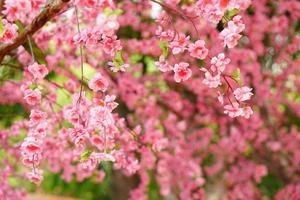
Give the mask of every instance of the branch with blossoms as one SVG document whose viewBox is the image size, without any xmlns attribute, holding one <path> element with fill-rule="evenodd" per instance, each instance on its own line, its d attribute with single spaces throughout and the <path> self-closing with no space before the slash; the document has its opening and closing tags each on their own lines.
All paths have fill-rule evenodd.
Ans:
<svg viewBox="0 0 300 200">
<path fill-rule="evenodd" d="M 7 27 L 6 32 L 2 38 L 6 38 L 11 41 L 7 44 L 4 44 L 0 45 L 0 64 L 4 58 L 4 56 L 8 54 L 10 52 L 26 42 L 28 37 L 31 36 L 37 31 L 41 28 L 56 15 L 64 8 L 69 1 L 70 0 L 52 0 L 48 2 L 48 3 L 38 16 L 37 16 L 32 20 L 31 24 L 26 27 L 20 34 L 16 36 L 16 28 L 11 28 Z M 1 23 L 7 24 L 9 23 L 5 21 Z M 9 12 L 9 10 L 6 11 Z"/>
<path fill-rule="evenodd" d="M 167 20 L 170 18 L 166 13 L 162 13 L 159 17 L 157 21 L 159 25 L 156 33 L 165 46 L 164 55 L 161 55 L 158 62 L 156 62 L 156 66 L 163 72 L 174 71 L 174 79 L 177 83 L 190 79 L 192 75 L 192 71 L 189 67 L 190 63 L 183 62 L 177 63 L 173 66 L 166 61 L 168 52 L 170 51 L 175 59 L 176 61 L 176 56 L 182 54 L 187 50 L 190 56 L 195 59 L 204 60 L 208 57 L 209 51 L 205 46 L 205 41 L 200 39 L 196 40 L 195 43 L 190 43 L 190 37 L 173 29 L 169 29 L 173 20 Z M 222 74 L 230 63 L 230 59 L 226 58 L 224 53 L 221 53 L 210 59 L 211 64 L 210 69 L 204 68 L 199 69 L 205 73 L 205 78 L 202 82 L 211 88 L 217 88 L 222 85 L 221 79 L 223 78 L 227 88 L 225 92 L 218 91 L 218 99 L 222 105 L 224 102 L 224 94 L 230 104 L 224 106 L 224 113 L 229 115 L 231 117 L 235 117 L 242 116 L 248 119 L 253 113 L 252 109 L 246 103 L 242 108 L 240 102 L 249 100 L 252 94 L 251 91 L 252 89 L 246 86 L 234 89 L 227 80 L 227 78 L 233 79 L 236 83 L 235 77 L 239 79 L 239 77 L 228 76 Z M 219 36 L 222 41 L 223 41 L 224 47 L 232 48 L 236 46 L 239 40 L 242 36 L 240 33 L 246 28 L 242 21 L 241 16 L 237 15 L 231 20 L 226 18 L 227 22 L 227 27 L 222 30 Z M 185 16 L 184 19 L 189 18 L 188 15 L 178 11 L 171 6 L 154 1 L 155 3 L 159 3 L 166 11 L 171 11 L 178 14 L 178 12 L 180 17 Z M 205 3 L 197 4 L 200 13 L 205 12 L 210 5 Z M 215 16 L 215 19 L 210 19 L 212 23 L 217 22 L 224 16 L 220 14 L 219 16 Z M 228 2 L 221 2 L 221 7 L 226 8 Z M 233 94 L 236 101 L 232 102 L 230 98 L 230 94 Z M 196 32 L 198 32 L 193 22 Z"/>
</svg>

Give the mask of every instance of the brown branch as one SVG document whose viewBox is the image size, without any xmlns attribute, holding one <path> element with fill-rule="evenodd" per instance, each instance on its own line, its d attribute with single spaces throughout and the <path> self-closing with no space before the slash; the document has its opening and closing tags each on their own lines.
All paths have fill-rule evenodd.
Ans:
<svg viewBox="0 0 300 200">
<path fill-rule="evenodd" d="M 0 17 L 2 15 L 2 11 L 4 7 L 4 4 L 5 0 L 0 0 Z"/>
<path fill-rule="evenodd" d="M 35 17 L 31 23 L 31 24 L 26 27 L 23 32 L 19 34 L 12 44 L 6 44 L 0 45 L 0 63 L 1 63 L 5 55 L 6 55 L 11 51 L 15 49 L 26 42 L 28 36 L 31 36 L 42 27 L 57 14 L 59 13 L 70 0 L 51 0 L 45 7 L 38 16 Z"/>
</svg>

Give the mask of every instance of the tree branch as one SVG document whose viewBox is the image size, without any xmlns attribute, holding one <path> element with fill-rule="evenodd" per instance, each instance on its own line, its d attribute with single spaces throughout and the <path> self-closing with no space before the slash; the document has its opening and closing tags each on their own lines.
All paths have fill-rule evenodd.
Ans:
<svg viewBox="0 0 300 200">
<path fill-rule="evenodd" d="M 2 15 L 2 11 L 4 7 L 4 1 L 6 0 L 0 0 L 0 17 Z"/>
<path fill-rule="evenodd" d="M 70 0 L 51 0 L 45 7 L 38 16 L 35 17 L 31 23 L 31 24 L 26 27 L 23 32 L 19 34 L 12 44 L 6 44 L 0 45 L 0 63 L 1 63 L 5 55 L 6 55 L 11 51 L 15 49 L 26 42 L 28 36 L 31 36 L 42 27 L 57 14 L 59 13 Z"/>
</svg>

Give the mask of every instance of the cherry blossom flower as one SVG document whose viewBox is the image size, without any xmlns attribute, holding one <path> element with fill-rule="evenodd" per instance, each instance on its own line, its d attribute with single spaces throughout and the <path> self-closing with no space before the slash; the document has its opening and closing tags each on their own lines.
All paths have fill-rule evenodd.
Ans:
<svg viewBox="0 0 300 200">
<path fill-rule="evenodd" d="M 189 42 L 190 36 L 186 36 L 186 35 L 181 33 L 181 34 L 178 35 L 174 40 L 175 41 L 170 42 L 170 45 L 169 46 L 171 50 L 174 55 L 177 54 L 184 52 L 187 48 L 187 47 L 189 44 Z"/>
<path fill-rule="evenodd" d="M 92 90 L 96 92 L 99 91 L 105 92 L 107 89 L 109 84 L 107 80 L 101 73 L 97 73 L 90 81 L 89 84 L 89 88 L 93 89 Z"/>
<path fill-rule="evenodd" d="M 127 68 L 129 68 L 130 65 L 126 63 L 119 66 L 118 67 L 116 66 L 115 65 L 113 62 L 109 62 L 108 64 L 110 68 L 110 70 L 116 73 L 117 72 L 125 72 Z"/>
<path fill-rule="evenodd" d="M 171 71 L 173 68 L 170 64 L 169 65 L 167 61 L 166 63 L 164 56 L 160 56 L 159 61 L 155 62 L 155 66 L 161 71 L 164 72 Z"/>
<path fill-rule="evenodd" d="M 35 79 L 42 79 L 48 74 L 48 70 L 45 65 L 41 64 L 39 64 L 35 62 L 36 63 L 32 63 L 34 64 L 28 66 L 28 71 L 32 74 Z"/>
<path fill-rule="evenodd" d="M 31 10 L 31 1 L 23 0 L 17 0 L 19 1 L 11 0 L 6 0 L 5 3 L 5 10 L 2 12 L 8 17 L 6 18 L 10 21 L 14 21 L 20 19 L 24 20 L 26 14 L 30 12 Z"/>
<path fill-rule="evenodd" d="M 113 57 L 116 55 L 117 51 L 121 50 L 122 49 L 121 42 L 116 38 L 118 37 L 114 36 L 112 37 L 104 37 L 103 39 L 103 43 L 102 45 L 104 52 L 108 54 Z"/>
<path fill-rule="evenodd" d="M 205 41 L 203 40 L 197 40 L 194 44 L 190 44 L 189 47 L 189 51 L 191 56 L 199 59 L 205 59 L 208 54 L 208 50 L 205 46 Z"/>
<path fill-rule="evenodd" d="M 30 181 L 34 183 L 39 184 L 41 183 L 43 179 L 42 172 L 41 170 L 33 170 L 33 171 L 26 174 L 26 176 Z"/>
<path fill-rule="evenodd" d="M 7 20 L 3 19 L 2 18 L 2 23 L 4 27 L 4 31 L 2 35 L 0 35 L 0 42 L 4 43 L 8 43 L 8 44 L 13 42 L 13 41 L 17 36 L 18 27 L 14 24 L 9 23 Z"/>
<path fill-rule="evenodd" d="M 229 116 L 233 118 L 233 117 L 237 117 L 242 115 L 243 113 L 243 111 L 242 110 L 237 102 L 233 102 L 232 104 L 225 105 L 224 108 L 225 109 L 224 113 L 229 115 Z"/>
<path fill-rule="evenodd" d="M 247 118 L 248 120 L 253 113 L 253 109 L 252 111 L 251 107 L 247 106 L 243 108 L 242 111 L 242 116 L 246 118 L 246 120 Z"/>
<path fill-rule="evenodd" d="M 46 119 L 46 113 L 43 112 L 37 109 L 32 109 L 30 115 L 30 122 L 29 122 L 31 126 L 32 126 L 36 125 L 40 123 L 44 120 Z"/>
<path fill-rule="evenodd" d="M 245 27 L 245 25 L 242 20 L 242 16 L 238 15 L 237 15 L 235 16 L 234 16 L 232 20 L 234 24 L 237 28 L 237 32 L 239 32 L 239 33 L 243 31 L 244 31 Z"/>
<path fill-rule="evenodd" d="M 178 82 L 185 81 L 189 79 L 192 75 L 192 72 L 190 68 L 189 70 L 189 64 L 184 62 L 180 62 L 180 63 L 174 65 L 174 69 L 173 69 L 175 73 L 174 76 L 175 81 Z"/>
<path fill-rule="evenodd" d="M 24 152 L 25 153 L 29 155 L 32 155 L 40 153 L 41 151 L 42 150 L 40 141 L 37 138 L 33 137 L 28 137 L 26 138 L 25 138 L 24 142 L 23 142 L 21 147 Z"/>
<path fill-rule="evenodd" d="M 25 90 L 24 94 L 24 98 L 27 104 L 31 105 L 35 105 L 39 103 L 41 100 L 41 94 L 40 90 L 36 89 L 32 90 L 30 89 L 26 89 L 28 90 Z"/>
<path fill-rule="evenodd" d="M 252 88 L 250 88 L 246 86 L 239 88 L 237 88 L 233 93 L 235 97 L 238 101 L 245 101 L 250 99 L 253 94 L 251 91 L 252 91 Z"/>
<path fill-rule="evenodd" d="M 225 57 L 225 54 L 223 53 L 221 53 L 211 59 L 211 70 L 214 72 L 220 73 L 224 72 L 225 69 L 228 64 L 230 63 L 230 59 Z"/>
<path fill-rule="evenodd" d="M 236 16 L 235 19 L 235 21 L 230 21 L 229 20 L 228 25 L 220 34 L 221 39 L 224 41 L 224 46 L 227 46 L 228 48 L 232 48 L 236 46 L 238 44 L 238 40 L 242 37 L 240 34 L 244 29 L 245 26 L 243 24 L 240 18 L 241 17 Z"/>
<path fill-rule="evenodd" d="M 205 72 L 205 79 L 202 81 L 203 83 L 204 84 L 211 88 L 216 88 L 222 84 L 221 81 L 221 77 L 219 73 L 214 76 L 213 76 L 211 72 L 210 73 L 207 69 L 203 68 L 200 68 L 202 69 L 200 70 Z"/>
</svg>

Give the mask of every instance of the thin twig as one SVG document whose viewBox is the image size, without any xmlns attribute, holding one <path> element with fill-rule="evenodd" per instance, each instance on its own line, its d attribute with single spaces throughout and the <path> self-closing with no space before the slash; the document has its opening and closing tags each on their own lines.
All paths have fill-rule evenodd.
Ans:
<svg viewBox="0 0 300 200">
<path fill-rule="evenodd" d="M 27 34 L 27 38 L 29 45 L 31 54 L 33 61 L 34 62 L 35 62 L 35 58 L 32 46 L 31 40 L 29 36 Z"/>
<path fill-rule="evenodd" d="M 83 63 L 83 49 L 81 43 L 80 46 L 80 61 L 81 73 L 81 77 L 80 92 L 79 98 L 77 103 L 81 104 L 80 103 L 82 97 L 83 85 L 83 83 L 82 85 L 84 78 Z M 76 5 L 75 8 L 75 12 L 77 25 L 77 29 L 79 36 L 80 38 L 81 36 L 80 26 L 78 12 Z"/>
</svg>

